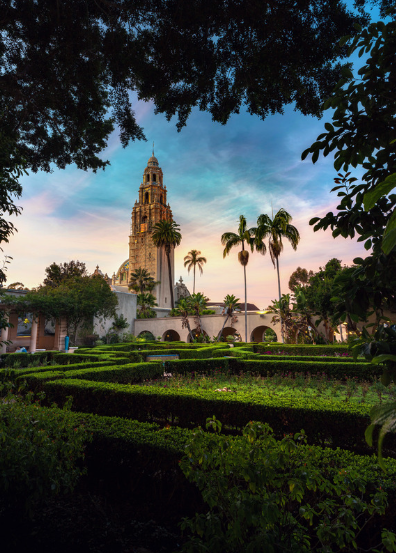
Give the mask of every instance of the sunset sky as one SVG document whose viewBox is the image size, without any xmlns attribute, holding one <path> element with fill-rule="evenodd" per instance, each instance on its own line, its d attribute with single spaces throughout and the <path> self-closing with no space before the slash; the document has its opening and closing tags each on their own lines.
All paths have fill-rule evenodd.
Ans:
<svg viewBox="0 0 396 553">
<path fill-rule="evenodd" d="M 222 233 L 237 230 L 239 215 L 244 214 L 250 226 L 255 226 L 258 215 L 284 208 L 293 215 L 293 224 L 300 230 L 301 240 L 295 253 L 287 242 L 280 259 L 282 291 L 288 292 L 288 277 L 299 266 L 316 270 L 334 256 L 346 264 L 365 251 L 359 243 L 341 238 L 334 240 L 329 232 L 314 233 L 308 223 L 311 217 L 323 215 L 337 205 L 336 194 L 330 194 L 335 174 L 331 158 L 320 159 L 314 166 L 310 160 L 301 161 L 301 152 L 313 142 L 322 130 L 325 121 L 301 115 L 289 107 L 284 114 L 270 117 L 264 121 L 244 113 L 233 117 L 225 127 L 212 122 L 208 114 L 194 111 L 186 127 L 178 134 L 174 122 L 167 122 L 162 115 L 154 115 L 153 105 L 135 102 L 135 112 L 148 140 L 122 148 L 115 131 L 103 156 L 112 163 L 107 169 L 96 174 L 70 167 L 63 171 L 55 169 L 52 174 L 32 174 L 23 179 L 22 215 L 15 220 L 18 231 L 3 250 L 14 258 L 8 269 L 8 282 L 20 281 L 32 288 L 43 281 L 45 267 L 54 261 L 61 262 L 77 259 L 86 263 L 91 273 L 97 265 L 110 276 L 128 256 L 128 240 L 131 212 L 154 141 L 156 156 L 162 169 L 174 218 L 180 225 L 183 239 L 175 254 L 175 277 L 183 279 L 192 291 L 192 277 L 183 266 L 183 258 L 192 248 L 200 250 L 207 260 L 203 276 L 198 278 L 197 290 L 203 292 L 213 301 L 222 300 L 227 293 L 243 298 L 243 268 L 237 263 L 237 249 L 223 260 L 220 239 Z M 251 256 L 248 267 L 248 299 L 263 309 L 277 296 L 276 273 L 269 258 L 256 253 Z"/>
<path fill-rule="evenodd" d="M 58 263 L 77 259 L 85 262 L 90 273 L 97 265 L 111 276 L 128 256 L 128 240 L 131 212 L 154 141 L 156 156 L 163 171 L 169 201 L 175 221 L 180 224 L 183 239 L 175 254 L 175 276 L 177 281 L 181 276 L 192 292 L 192 277 L 183 266 L 183 257 L 192 249 L 199 249 L 207 259 L 203 276 L 198 277 L 197 290 L 204 293 L 213 301 L 220 301 L 229 293 L 243 299 L 243 270 L 237 260 L 237 249 L 223 260 L 220 239 L 223 232 L 237 230 L 239 214 L 246 216 L 249 227 L 255 226 L 258 215 L 284 208 L 294 217 L 292 223 L 300 230 L 301 240 L 296 253 L 286 241 L 280 260 L 282 292 L 288 292 L 289 275 L 299 266 L 316 271 L 334 256 L 349 265 L 354 257 L 365 254 L 363 246 L 355 241 L 332 238 L 330 231 L 314 233 L 308 222 L 313 216 L 323 216 L 337 205 L 337 195 L 330 193 L 335 175 L 332 157 L 321 158 L 314 166 L 310 160 L 301 161 L 301 152 L 313 143 L 331 117 L 329 111 L 321 121 L 293 111 L 293 106 L 286 107 L 284 115 L 269 116 L 264 122 L 244 112 L 232 117 L 226 127 L 212 122 L 210 115 L 194 110 L 185 128 L 178 134 L 175 119 L 168 123 L 163 115 L 154 115 L 153 105 L 135 100 L 133 104 L 138 123 L 143 127 L 148 142 L 132 143 L 124 150 L 119 143 L 117 130 L 113 133 L 103 156 L 112 164 L 105 170 L 97 173 L 81 171 L 72 166 L 63 171 L 55 169 L 52 174 L 38 173 L 23 177 L 23 198 L 17 203 L 23 207 L 23 214 L 14 220 L 18 231 L 4 247 L 4 254 L 14 257 L 8 269 L 8 283 L 19 281 L 32 288 L 43 282 L 45 267 L 54 261 Z M 277 279 L 269 255 L 252 254 L 247 269 L 248 287 L 248 301 L 264 309 L 277 295 Z"/>
</svg>

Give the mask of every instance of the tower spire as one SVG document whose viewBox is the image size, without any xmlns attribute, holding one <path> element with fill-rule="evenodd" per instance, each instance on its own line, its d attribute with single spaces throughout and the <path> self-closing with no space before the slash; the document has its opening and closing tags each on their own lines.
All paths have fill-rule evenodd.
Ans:
<svg viewBox="0 0 396 553">
<path fill-rule="evenodd" d="M 153 145 L 152 154 L 154 157 L 154 142 L 153 140 Z"/>
</svg>

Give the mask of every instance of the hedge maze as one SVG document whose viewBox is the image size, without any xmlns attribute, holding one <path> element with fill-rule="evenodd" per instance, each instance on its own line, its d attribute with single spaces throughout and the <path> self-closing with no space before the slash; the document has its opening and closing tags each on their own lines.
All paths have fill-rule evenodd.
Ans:
<svg viewBox="0 0 396 553">
<path fill-rule="evenodd" d="M 393 385 L 387 393 L 378 381 L 382 369 L 359 360 L 354 362 L 344 346 L 300 346 L 276 344 L 236 344 L 232 349 L 226 344 L 146 343 L 117 344 L 80 349 L 72 355 L 55 352 L 42 352 L 36 355 L 22 354 L 3 355 L 0 376 L 3 381 L 12 380 L 19 390 L 45 394 L 43 409 L 61 409 L 71 395 L 72 399 L 72 416 L 77 424 L 85 424 L 93 437 L 87 448 L 88 478 L 101 477 L 111 487 L 116 485 L 130 491 L 131 470 L 136 479 L 145 483 L 145 492 L 155 490 L 157 501 L 172 512 L 172 503 L 177 503 L 176 513 L 189 512 L 189 497 L 195 493 L 177 466 L 197 426 L 205 428 L 206 420 L 214 416 L 223 424 L 223 433 L 237 440 L 245 425 L 252 421 L 268 423 L 277 439 L 305 430 L 307 437 L 307 457 L 314 447 L 319 464 L 356 472 L 368 488 L 380 488 L 393 495 L 396 491 L 396 443 L 392 435 L 385 440 L 384 454 L 388 456 L 386 474 L 380 469 L 374 456 L 375 450 L 365 443 L 364 432 L 370 421 L 369 414 L 372 405 L 393 394 Z M 147 356 L 171 355 L 177 355 L 179 359 L 146 361 Z M 217 389 L 219 376 L 227 385 Z"/>
</svg>

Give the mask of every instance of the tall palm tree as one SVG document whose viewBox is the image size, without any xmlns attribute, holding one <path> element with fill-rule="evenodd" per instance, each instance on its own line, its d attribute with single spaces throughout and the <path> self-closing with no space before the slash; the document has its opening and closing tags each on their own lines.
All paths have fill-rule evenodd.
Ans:
<svg viewBox="0 0 396 553">
<path fill-rule="evenodd" d="M 196 267 L 197 265 L 201 275 L 203 274 L 203 264 L 207 262 L 206 257 L 199 257 L 201 253 L 200 251 L 194 249 L 188 252 L 187 256 L 184 257 L 184 267 L 187 267 L 189 273 L 192 267 L 193 269 L 194 280 L 193 283 L 193 292 L 195 295 L 195 279 Z"/>
<path fill-rule="evenodd" d="M 175 221 L 162 220 L 155 224 L 153 228 L 152 239 L 155 246 L 159 248 L 164 248 L 167 259 L 168 266 L 169 280 L 171 299 L 171 308 L 174 308 L 174 296 L 173 289 L 172 270 L 170 256 L 171 248 L 180 245 L 182 237 L 179 231 L 180 227 Z"/>
<path fill-rule="evenodd" d="M 226 317 L 222 327 L 217 337 L 216 341 L 219 341 L 220 339 L 225 326 L 230 317 L 232 318 L 233 316 L 234 311 L 239 305 L 239 303 L 240 299 L 235 297 L 236 296 L 227 294 L 224 299 L 225 313 Z"/>
<path fill-rule="evenodd" d="M 202 327 L 201 314 L 203 310 L 207 307 L 207 303 L 209 299 L 201 293 L 191 294 L 187 299 L 187 302 L 194 314 L 194 321 L 196 325 L 196 335 L 199 336 L 202 332 Z"/>
<path fill-rule="evenodd" d="M 227 232 L 222 235 L 221 240 L 222 245 L 225 246 L 223 253 L 223 258 L 225 258 L 230 252 L 233 247 L 238 246 L 242 246 L 242 250 L 238 252 L 238 259 L 244 270 L 245 305 L 245 342 L 247 342 L 247 296 L 246 273 L 246 269 L 249 259 L 249 251 L 245 249 L 245 245 L 250 247 L 253 252 L 255 244 L 254 239 L 254 229 L 247 229 L 246 219 L 242 214 L 239 218 L 239 224 L 237 233 Z M 260 250 L 260 245 L 257 246 Z"/>
<path fill-rule="evenodd" d="M 283 249 L 282 238 L 286 238 L 290 243 L 295 251 L 300 240 L 300 235 L 296 227 L 290 224 L 292 217 L 287 211 L 282 208 L 271 219 L 268 215 L 263 214 L 258 217 L 256 230 L 254 229 L 256 245 L 262 247 L 263 241 L 268 238 L 269 250 L 272 262 L 277 271 L 279 303 L 281 300 L 280 274 L 279 269 L 279 257 Z M 284 344 L 284 337 L 283 326 L 281 323 L 282 335 L 282 341 Z"/>
<path fill-rule="evenodd" d="M 189 333 L 191 342 L 193 342 L 194 338 L 190 325 L 189 320 L 189 316 L 191 311 L 191 307 L 186 299 L 183 298 L 178 301 L 175 311 L 182 319 L 182 328 L 187 328 Z"/>
<path fill-rule="evenodd" d="M 128 287 L 139 293 L 151 292 L 159 282 L 154 280 L 154 279 L 150 274 L 147 269 L 139 267 L 135 270 L 131 275 L 130 281 Z"/>
</svg>

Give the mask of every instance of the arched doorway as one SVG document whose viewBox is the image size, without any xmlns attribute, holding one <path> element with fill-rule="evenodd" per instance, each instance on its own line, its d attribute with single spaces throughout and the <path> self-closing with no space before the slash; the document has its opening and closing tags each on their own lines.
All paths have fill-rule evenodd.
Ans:
<svg viewBox="0 0 396 553">
<path fill-rule="evenodd" d="M 198 337 L 197 334 L 197 329 L 193 329 L 192 332 L 193 337 L 199 341 L 200 342 L 206 342 L 208 337 L 207 333 L 203 330 L 202 330 L 200 335 Z M 188 341 L 189 343 L 191 342 L 190 333 L 188 336 Z"/>
<path fill-rule="evenodd" d="M 153 334 L 149 331 L 143 331 L 139 333 L 138 338 L 147 341 L 155 341 L 155 338 Z"/>
<path fill-rule="evenodd" d="M 175 341 L 180 341 L 180 335 L 174 330 L 170 329 L 165 332 L 162 337 L 162 341 L 172 342 Z"/>
<path fill-rule="evenodd" d="M 241 337 L 239 332 L 234 328 L 230 327 L 225 327 L 222 332 L 221 339 L 226 341 L 228 336 L 232 336 L 234 337 L 236 341 L 241 341 Z"/>
<path fill-rule="evenodd" d="M 255 342 L 273 341 L 277 341 L 277 336 L 275 332 L 272 328 L 267 326 L 262 325 L 257 327 L 253 330 L 251 334 L 250 341 Z"/>
</svg>

